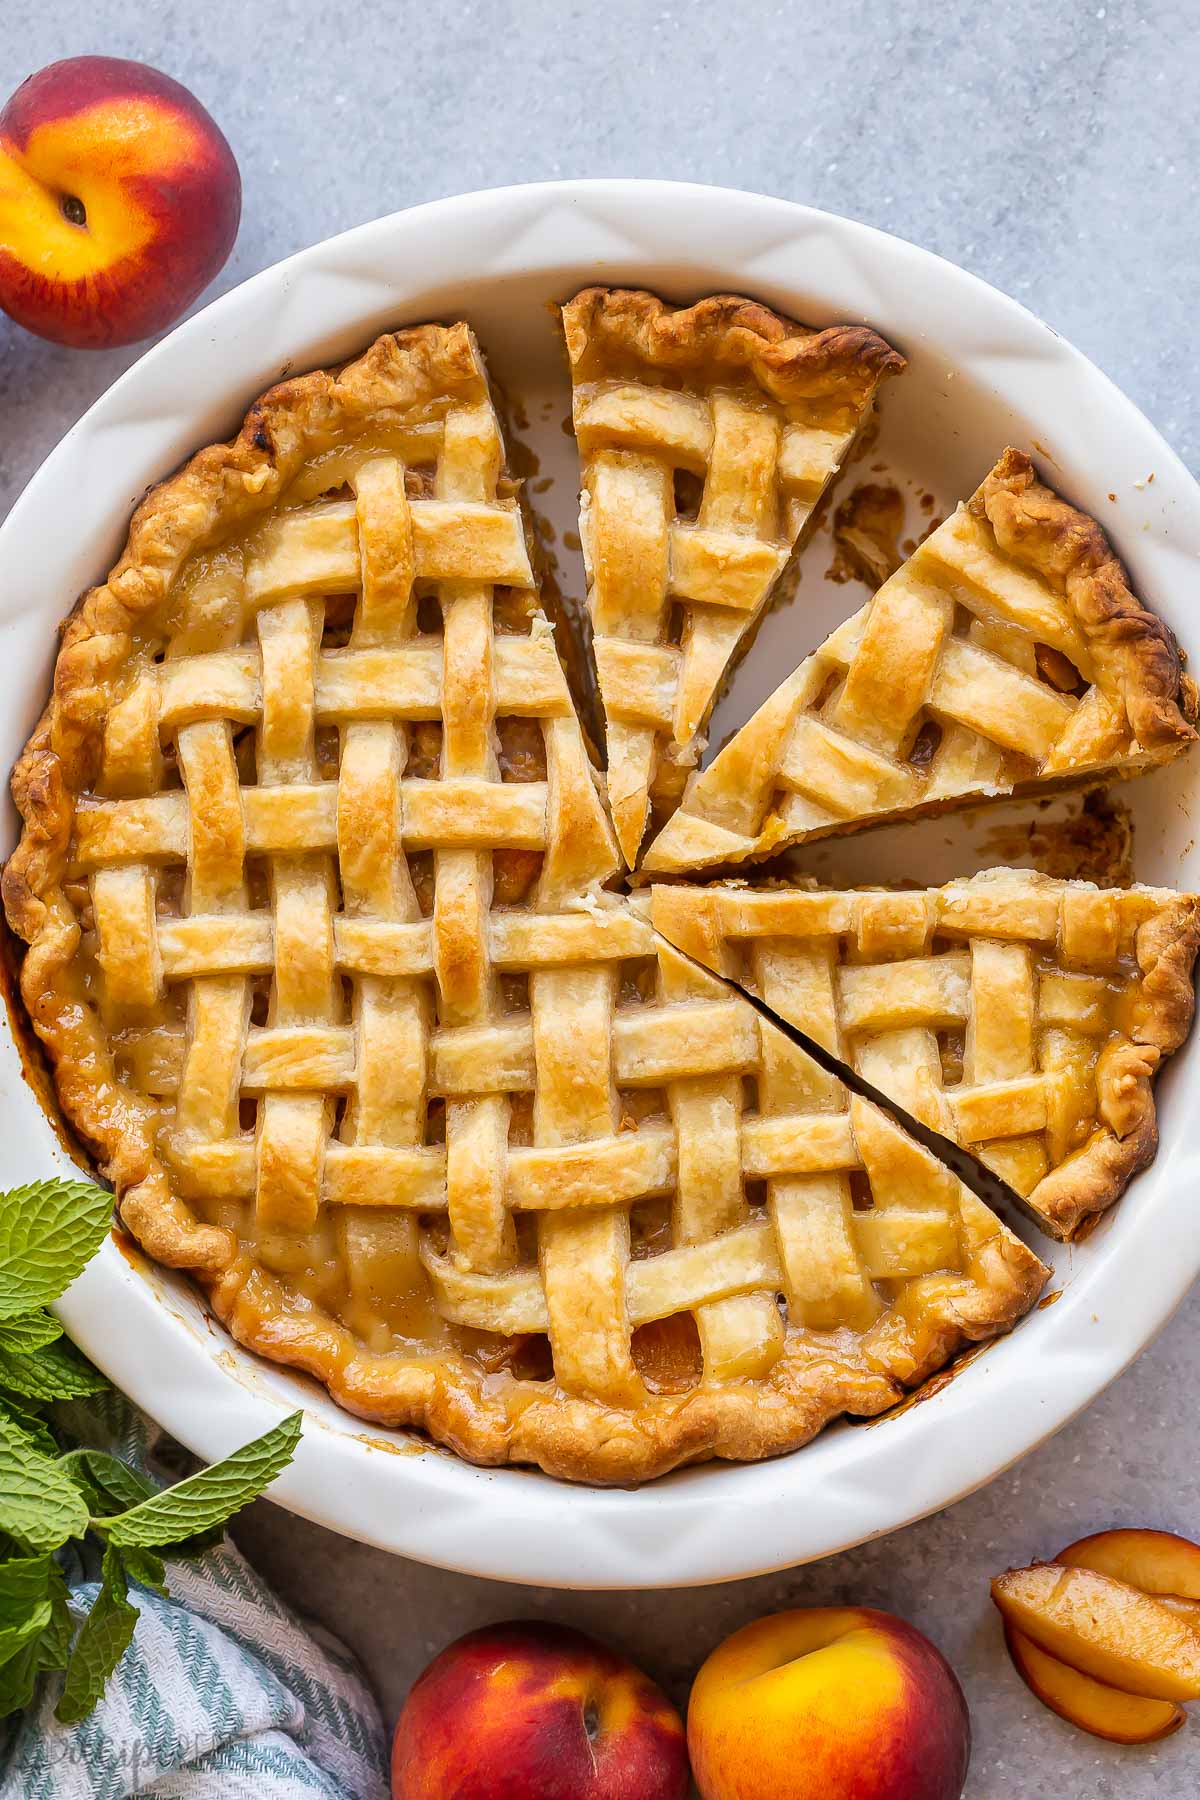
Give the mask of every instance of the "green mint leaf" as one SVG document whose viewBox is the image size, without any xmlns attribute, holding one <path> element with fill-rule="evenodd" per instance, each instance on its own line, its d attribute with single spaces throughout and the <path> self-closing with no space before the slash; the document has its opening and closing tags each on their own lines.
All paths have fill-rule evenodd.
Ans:
<svg viewBox="0 0 1200 1800">
<path fill-rule="evenodd" d="M 68 1340 L 48 1344 L 32 1355 L 16 1355 L 0 1348 L 0 1388 L 28 1398 L 45 1401 L 83 1397 L 103 1392 L 109 1386 L 104 1377 L 89 1364 Z"/>
<path fill-rule="evenodd" d="M 54 1565 L 51 1556 L 14 1559 L 0 1566 L 0 1663 L 6 1662 L 20 1651 L 33 1638 L 39 1637 L 50 1623 L 52 1614 L 50 1571 Z"/>
<path fill-rule="evenodd" d="M 48 1457 L 55 1458 L 59 1456 L 59 1447 L 46 1421 L 36 1409 L 36 1403 L 25 1402 L 14 1397 L 0 1394 L 0 1414 L 31 1438 L 35 1448 Z"/>
<path fill-rule="evenodd" d="M 88 1514 L 83 1494 L 57 1460 L 42 1453 L 29 1435 L 18 1426 L 6 1412 L 0 1410 L 0 1527 L 28 1551 L 54 1550 L 72 1537 L 82 1537 L 87 1530 Z"/>
<path fill-rule="evenodd" d="M 225 1522 L 259 1495 L 290 1461 L 301 1432 L 302 1416 L 298 1411 L 221 1462 L 198 1473 L 115 1516 L 92 1519 L 92 1525 L 109 1543 L 125 1548 L 157 1548 L 182 1542 Z"/>
<path fill-rule="evenodd" d="M 68 1589 L 61 1567 L 51 1558 L 50 1573 L 51 1620 L 39 1640 L 41 1670 L 66 1670 L 75 1628 L 68 1601 Z"/>
<path fill-rule="evenodd" d="M 62 1335 L 62 1326 L 49 1313 L 39 1310 L 7 1320 L 0 1320 L 0 1349 L 18 1355 L 27 1355 L 59 1339 Z"/>
<path fill-rule="evenodd" d="M 50 1599 L 46 1597 L 34 1604 L 24 1617 L 0 1628 L 0 1664 L 19 1654 L 30 1641 L 39 1639 L 51 1621 L 53 1608 Z"/>
<path fill-rule="evenodd" d="M 169 1597 L 163 1560 L 158 1554 L 150 1550 L 139 1548 L 125 1548 L 120 1551 L 121 1560 L 128 1579 L 156 1592 L 164 1597 Z"/>
<path fill-rule="evenodd" d="M 110 1453 L 93 1449 L 76 1449 L 61 1458 L 62 1465 L 85 1493 L 91 1515 L 99 1517 L 128 1510 L 159 1491 L 151 1482 Z"/>
<path fill-rule="evenodd" d="M 130 1643 L 139 1611 L 128 1601 L 126 1577 L 119 1556 L 111 1547 L 104 1552 L 101 1587 L 71 1651 L 63 1691 L 54 1715 L 63 1724 L 76 1724 L 90 1713 L 103 1693 L 107 1681 Z"/>
<path fill-rule="evenodd" d="M 57 1566 L 49 1553 L 33 1557 L 13 1558 L 0 1565 L 0 1630 L 9 1627 L 14 1620 L 24 1616 L 33 1604 L 48 1596 L 52 1570 Z"/>
<path fill-rule="evenodd" d="M 4 1717 L 28 1707 L 33 1697 L 39 1675 L 42 1669 L 40 1642 L 37 1638 L 30 1640 L 11 1658 L 0 1667 L 0 1717 Z"/>
<path fill-rule="evenodd" d="M 0 1195 L 0 1318 L 10 1319 L 56 1299 L 79 1274 L 103 1242 L 112 1220 L 113 1195 L 89 1182 L 58 1179 L 31 1184 Z"/>
</svg>

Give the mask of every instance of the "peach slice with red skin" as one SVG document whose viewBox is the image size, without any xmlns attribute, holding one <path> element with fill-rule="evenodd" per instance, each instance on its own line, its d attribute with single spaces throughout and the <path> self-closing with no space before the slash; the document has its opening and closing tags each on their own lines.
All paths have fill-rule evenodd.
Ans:
<svg viewBox="0 0 1200 1800">
<path fill-rule="evenodd" d="M 1178 1702 L 1200 1698 L 1200 1632 L 1160 1600 L 1115 1579 L 1082 1567 L 1048 1563 L 1006 1572 L 992 1583 L 992 1596 L 1007 1625 L 1024 1634 L 1040 1649 L 1103 1684 L 1152 1700 Z"/>
<path fill-rule="evenodd" d="M 1005 1624 L 1005 1642 L 1016 1669 L 1036 1697 L 1067 1722 L 1108 1741 L 1130 1745 L 1159 1741 L 1179 1729 L 1186 1721 L 1186 1712 L 1177 1704 L 1126 1694 L 1097 1680 L 1044 1651 L 1021 1632 Z"/>
</svg>

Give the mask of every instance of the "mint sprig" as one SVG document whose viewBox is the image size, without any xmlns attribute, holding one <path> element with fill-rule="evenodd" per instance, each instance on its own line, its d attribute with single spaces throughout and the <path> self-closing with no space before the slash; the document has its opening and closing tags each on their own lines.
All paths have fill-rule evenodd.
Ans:
<svg viewBox="0 0 1200 1800">
<path fill-rule="evenodd" d="M 66 1671 L 56 1717 L 75 1724 L 92 1710 L 133 1635 L 139 1611 L 129 1595 L 130 1584 L 167 1594 L 163 1548 L 178 1556 L 196 1555 L 218 1539 L 230 1518 L 259 1494 L 290 1461 L 300 1434 L 302 1416 L 296 1412 L 219 1464 L 162 1491 L 107 1451 L 89 1447 L 63 1450 L 64 1427 L 91 1446 L 102 1439 L 115 1396 L 102 1375 L 63 1337 L 60 1323 L 44 1310 L 74 1280 L 103 1241 L 112 1220 L 112 1196 L 90 1183 L 73 1180 L 41 1182 L 0 1195 L 0 1718 L 30 1704 L 42 1673 Z M 101 1550 L 101 1581 L 93 1607 L 76 1633 L 58 1554 L 75 1539 Z"/>
</svg>

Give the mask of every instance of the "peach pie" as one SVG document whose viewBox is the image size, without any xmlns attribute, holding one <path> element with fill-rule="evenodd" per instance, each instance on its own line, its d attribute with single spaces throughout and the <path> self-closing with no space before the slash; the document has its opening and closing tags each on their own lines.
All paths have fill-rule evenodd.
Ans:
<svg viewBox="0 0 1200 1800">
<path fill-rule="evenodd" d="M 123 1223 L 156 1259 L 191 1272 L 238 1341 L 318 1378 L 358 1416 L 426 1431 L 464 1456 L 599 1482 L 627 1482 L 707 1457 L 754 1458 L 797 1447 L 838 1414 L 876 1415 L 962 1348 L 1009 1328 L 1034 1302 L 1047 1274 L 1038 1256 L 857 1078 L 979 1154 L 1061 1231 L 1109 1200 L 1154 1144 L 1150 1076 L 1187 1026 L 1193 904 L 1150 889 L 1110 895 L 1018 878 L 889 897 L 684 887 L 627 892 L 649 809 L 669 820 L 730 658 L 760 613 L 896 354 L 862 326 L 809 333 L 746 301 L 716 299 L 676 314 L 648 296 L 590 292 L 567 307 L 607 774 L 597 768 L 535 579 L 525 521 L 478 345 L 462 323 L 385 334 L 355 363 L 287 381 L 258 400 L 234 442 L 205 449 L 141 504 L 119 563 L 66 622 L 50 701 L 13 776 L 25 832 L 3 875 L 7 915 L 26 947 L 20 985 L 68 1118 L 116 1193 Z M 939 793 L 998 790 L 1037 770 L 1155 761 L 1190 737 L 1184 690 L 1167 636 L 1009 458 L 968 511 L 801 682 L 745 807 L 708 804 L 701 774 L 675 817 L 673 870 L 815 827 L 829 829 Z M 798 722 L 822 755 L 839 732 L 851 746 L 795 811 Z M 894 605 L 905 615 L 906 657 L 874 657 L 869 691 L 855 680 Z M 720 975 L 734 973 L 820 1040 L 813 1056 Z M 1010 698 L 1035 735 L 1024 748 L 994 729 Z M 911 740 L 930 717 L 944 738 L 923 769 Z M 964 682 L 984 734 L 954 723 Z"/>
</svg>

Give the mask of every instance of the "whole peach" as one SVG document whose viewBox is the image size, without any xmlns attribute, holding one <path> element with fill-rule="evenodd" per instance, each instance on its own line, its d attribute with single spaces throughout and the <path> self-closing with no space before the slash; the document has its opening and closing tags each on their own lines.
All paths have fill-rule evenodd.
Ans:
<svg viewBox="0 0 1200 1800">
<path fill-rule="evenodd" d="M 236 237 L 241 209 L 241 178 L 230 146 L 204 107 L 179 82 L 138 62 L 100 56 L 84 56 L 55 63 L 25 81 L 0 112 L 0 306 L 29 331 L 69 346 L 99 348 L 130 343 L 164 330 L 223 267 Z"/>
<path fill-rule="evenodd" d="M 807 1609 L 772 1615 L 737 1632 L 710 1655 L 693 1685 L 688 1715 L 688 1742 L 694 1777 L 704 1800 L 959 1800 L 966 1779 L 970 1746 L 969 1716 L 960 1685 L 939 1651 L 917 1630 L 890 1614 L 869 1609 Z"/>
<path fill-rule="evenodd" d="M 658 1687 L 634 1665 L 583 1634 L 554 1624 L 508 1623 L 477 1630 L 450 1645 L 428 1667 L 411 1690 L 397 1726 L 393 1745 L 392 1784 L 393 1800 L 684 1800 L 689 1785 L 683 1723 Z"/>
</svg>

